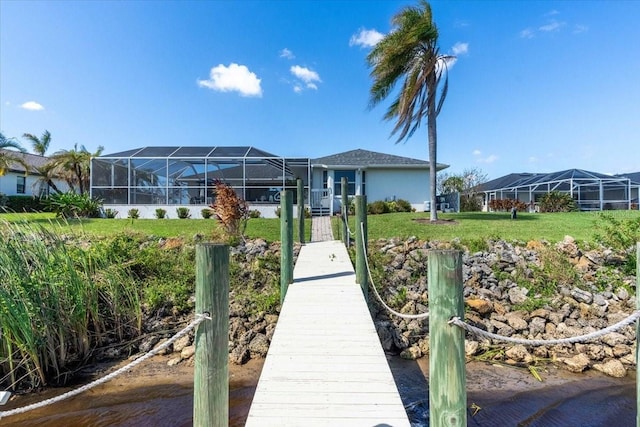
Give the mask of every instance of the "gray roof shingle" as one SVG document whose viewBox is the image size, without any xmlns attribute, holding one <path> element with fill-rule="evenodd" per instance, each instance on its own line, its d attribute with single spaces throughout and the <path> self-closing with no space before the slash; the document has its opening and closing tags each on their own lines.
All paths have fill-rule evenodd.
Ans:
<svg viewBox="0 0 640 427">
<path fill-rule="evenodd" d="M 375 152 L 361 149 L 357 149 L 310 160 L 313 166 L 341 167 L 345 166 L 362 167 L 420 167 L 424 168 L 429 166 L 429 162 L 424 160 L 417 159 Z M 445 169 L 448 165 L 437 163 L 437 170 Z"/>
<path fill-rule="evenodd" d="M 0 149 L 0 152 L 4 152 L 8 153 L 13 156 L 17 157 L 21 157 L 30 167 L 29 173 L 33 174 L 36 170 L 36 168 L 40 168 L 50 160 L 48 157 L 27 153 L 21 153 L 17 151 L 2 149 Z M 18 163 L 12 163 L 10 166 L 10 170 L 13 172 L 25 172 L 24 166 Z"/>
</svg>

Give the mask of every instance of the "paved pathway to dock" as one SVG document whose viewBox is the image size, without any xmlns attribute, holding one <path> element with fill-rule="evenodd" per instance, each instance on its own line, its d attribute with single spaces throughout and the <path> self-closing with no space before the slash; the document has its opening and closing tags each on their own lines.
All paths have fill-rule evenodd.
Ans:
<svg viewBox="0 0 640 427">
<path fill-rule="evenodd" d="M 316 216 L 312 217 L 311 242 L 329 241 L 333 241 L 333 235 L 331 221 L 331 216 Z"/>
<path fill-rule="evenodd" d="M 355 284 L 355 273 L 344 245 L 338 241 L 311 242 L 303 246 L 294 269 L 294 282 L 289 287 L 246 423 L 247 427 L 284 426 L 411 426 L 408 419 L 359 285 Z"/>
</svg>

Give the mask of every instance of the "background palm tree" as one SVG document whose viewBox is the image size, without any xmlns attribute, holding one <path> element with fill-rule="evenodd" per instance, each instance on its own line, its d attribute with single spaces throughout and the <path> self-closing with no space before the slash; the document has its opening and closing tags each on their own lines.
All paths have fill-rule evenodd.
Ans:
<svg viewBox="0 0 640 427">
<path fill-rule="evenodd" d="M 62 192 L 57 186 L 54 180 L 62 176 L 62 174 L 59 169 L 51 160 L 43 165 L 35 168 L 36 171 L 39 175 L 36 182 L 34 183 L 34 187 L 38 187 L 42 189 L 41 193 L 49 194 L 48 188 L 52 190 L 56 193 L 61 194 Z"/>
<path fill-rule="evenodd" d="M 28 133 L 23 133 L 23 138 L 25 138 L 31 142 L 33 148 L 33 152 L 41 156 L 44 156 L 49 147 L 51 140 L 51 135 L 49 131 L 45 130 L 41 137 L 38 137 L 32 134 Z"/>
<path fill-rule="evenodd" d="M 54 153 L 51 157 L 52 166 L 57 168 L 60 174 L 67 183 L 72 191 L 84 194 L 89 190 L 90 182 L 90 166 L 91 158 L 100 155 L 104 149 L 101 145 L 95 153 L 90 153 L 82 144 L 79 149 L 77 142 L 72 150 L 60 150 Z"/>
<path fill-rule="evenodd" d="M 384 120 L 397 120 L 391 135 L 399 134 L 396 142 L 410 138 L 420 125 L 423 118 L 427 118 L 430 177 L 430 195 L 431 201 L 430 220 L 437 221 L 436 202 L 436 161 L 437 143 L 436 120 L 446 96 L 448 86 L 447 71 L 447 62 L 454 57 L 447 55 L 441 55 L 437 46 L 438 31 L 433 19 L 430 5 L 426 1 L 421 0 L 418 7 L 406 7 L 391 18 L 395 29 L 378 42 L 367 57 L 373 81 L 370 91 L 370 108 L 374 107 L 389 96 L 399 80 L 403 80 L 400 90 L 384 116 Z M 437 101 L 437 90 L 442 80 L 443 84 L 440 97 Z"/>
<path fill-rule="evenodd" d="M 25 174 L 28 172 L 29 166 L 19 154 L 9 149 L 11 148 L 16 150 L 20 153 L 24 153 L 25 149 L 13 138 L 7 138 L 0 132 L 0 176 L 2 176 L 10 169 L 12 164 L 17 163 L 21 165 L 25 168 Z"/>
</svg>

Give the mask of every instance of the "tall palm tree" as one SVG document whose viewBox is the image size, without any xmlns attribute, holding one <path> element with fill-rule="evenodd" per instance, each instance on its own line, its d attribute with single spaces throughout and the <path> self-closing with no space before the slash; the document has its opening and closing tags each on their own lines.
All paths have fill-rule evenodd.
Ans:
<svg viewBox="0 0 640 427">
<path fill-rule="evenodd" d="M 51 162 L 53 166 L 57 167 L 61 174 L 68 184 L 72 191 L 76 191 L 80 194 L 83 194 L 89 190 L 90 182 L 90 168 L 91 158 L 100 155 L 104 149 L 101 145 L 95 153 L 90 153 L 82 144 L 79 149 L 77 142 L 72 150 L 59 150 L 51 156 Z"/>
<path fill-rule="evenodd" d="M 370 91 L 370 109 L 391 95 L 397 82 L 403 80 L 401 88 L 384 116 L 384 120 L 397 120 L 391 135 L 398 134 L 397 142 L 410 138 L 419 127 L 423 118 L 427 118 L 430 177 L 429 183 L 431 203 L 430 216 L 431 221 L 437 220 L 436 203 L 436 154 L 437 143 L 436 118 L 442 107 L 448 89 L 447 62 L 454 57 L 440 54 L 438 46 L 438 31 L 433 19 L 430 5 L 426 1 L 421 0 L 418 7 L 406 7 L 392 17 L 392 23 L 396 28 L 377 43 L 367 57 L 373 81 Z M 436 92 L 442 81 L 442 89 L 438 100 Z"/>
<path fill-rule="evenodd" d="M 49 131 L 45 130 L 41 137 L 38 137 L 32 134 L 28 133 L 23 133 L 23 138 L 25 138 L 31 142 L 33 148 L 33 152 L 41 156 L 44 156 L 49 147 L 51 140 L 51 135 Z"/>
<path fill-rule="evenodd" d="M 11 167 L 11 165 L 17 163 L 21 165 L 25 168 L 25 174 L 28 172 L 29 166 L 25 161 L 23 157 L 8 148 L 18 150 L 19 153 L 24 153 L 25 149 L 13 138 L 7 138 L 0 132 L 0 176 L 3 176 Z"/>
</svg>

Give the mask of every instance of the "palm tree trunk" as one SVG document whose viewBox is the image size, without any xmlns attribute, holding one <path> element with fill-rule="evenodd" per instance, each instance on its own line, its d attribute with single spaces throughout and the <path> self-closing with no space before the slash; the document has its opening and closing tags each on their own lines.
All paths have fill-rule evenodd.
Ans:
<svg viewBox="0 0 640 427">
<path fill-rule="evenodd" d="M 429 165 L 429 173 L 430 205 L 430 221 L 437 221 L 436 175 L 437 161 L 436 162 L 437 150 L 436 111 L 436 97 L 437 83 L 435 73 L 430 73 L 427 79 L 427 84 L 429 96 L 428 101 L 427 119 L 428 137 Z"/>
</svg>

